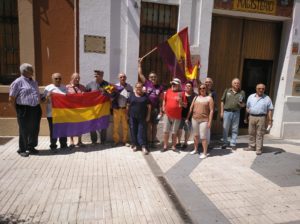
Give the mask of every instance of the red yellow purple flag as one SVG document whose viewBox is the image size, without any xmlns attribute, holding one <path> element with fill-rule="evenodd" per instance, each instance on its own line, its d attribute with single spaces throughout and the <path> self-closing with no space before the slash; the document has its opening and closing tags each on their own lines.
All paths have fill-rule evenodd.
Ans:
<svg viewBox="0 0 300 224">
<path fill-rule="evenodd" d="M 158 51 L 162 58 L 165 64 L 168 68 L 174 77 L 180 78 L 183 82 L 189 80 L 193 80 L 197 79 L 198 75 L 198 64 L 192 66 L 190 53 L 190 49 L 188 37 L 188 29 L 187 27 L 182 30 L 174 35 L 166 41 L 158 46 Z"/>
<path fill-rule="evenodd" d="M 111 102 L 109 97 L 105 96 L 101 94 L 97 91 L 91 92 L 65 95 L 59 94 L 54 94 L 51 96 L 52 104 L 53 130 L 53 138 L 61 137 L 76 136 L 96 130 L 108 128 L 109 122 Z"/>
</svg>

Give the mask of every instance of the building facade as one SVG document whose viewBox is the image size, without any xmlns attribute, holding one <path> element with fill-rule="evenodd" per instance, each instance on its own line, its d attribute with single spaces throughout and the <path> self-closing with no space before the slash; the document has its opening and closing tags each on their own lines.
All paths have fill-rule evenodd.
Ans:
<svg viewBox="0 0 300 224">
<path fill-rule="evenodd" d="M 0 28 L 2 36 L 0 43 L 0 100 L 0 126 L 5 127 L 15 124 L 13 109 L 7 105 L 9 80 L 15 77 L 18 72 L 18 65 L 24 61 L 35 65 L 35 77 L 42 87 L 50 83 L 52 73 L 59 72 L 64 75 L 64 83 L 68 83 L 70 75 L 77 70 L 81 75 L 81 82 L 85 84 L 93 79 L 93 70 L 100 69 L 104 71 L 104 78 L 113 83 L 118 82 L 118 72 L 126 72 L 129 83 L 134 84 L 138 79 L 137 74 L 138 58 L 144 55 L 170 36 L 183 28 L 188 27 L 192 59 L 201 61 L 200 76 L 201 81 L 207 76 L 213 77 L 219 105 L 223 90 L 230 86 L 231 80 L 236 77 L 241 79 L 242 87 L 248 95 L 255 91 L 256 82 L 264 82 L 267 86 L 267 92 L 275 103 L 274 120 L 271 135 L 282 138 L 299 138 L 300 118 L 300 52 L 299 48 L 300 38 L 300 0 L 294 0 L 191 0 L 70 0 L 4 0 L 5 5 L 0 6 L 0 15 L 3 19 Z M 143 65 L 144 72 L 156 71 L 162 84 L 167 85 L 171 77 L 158 54 L 155 52 L 145 58 Z M 215 133 L 220 133 L 221 123 L 216 121 L 213 128 Z M 0 135 L 12 134 L 6 130 L 0 129 Z M 8 41 L 10 35 L 14 37 L 14 44 Z M 246 134 L 246 127 L 241 123 L 241 128 Z"/>
</svg>

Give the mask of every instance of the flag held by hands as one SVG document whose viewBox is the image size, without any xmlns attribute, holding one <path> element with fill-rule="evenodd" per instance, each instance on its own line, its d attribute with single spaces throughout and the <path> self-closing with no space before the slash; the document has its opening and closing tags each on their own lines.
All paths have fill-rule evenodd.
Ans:
<svg viewBox="0 0 300 224">
<path fill-rule="evenodd" d="M 189 80 L 193 80 L 197 79 L 198 75 L 198 64 L 192 66 L 191 60 L 189 43 L 188 36 L 188 29 L 187 27 L 182 30 L 174 35 L 166 41 L 158 46 L 158 50 L 165 64 L 168 68 L 174 77 L 180 78 L 183 82 Z"/>
<path fill-rule="evenodd" d="M 93 92 L 74 94 L 65 95 L 59 94 L 52 94 L 52 106 L 53 128 L 53 137 L 55 138 L 59 137 L 78 136 L 89 132 L 108 128 L 109 122 L 111 102 L 109 97 L 101 94 L 97 91 Z"/>
</svg>

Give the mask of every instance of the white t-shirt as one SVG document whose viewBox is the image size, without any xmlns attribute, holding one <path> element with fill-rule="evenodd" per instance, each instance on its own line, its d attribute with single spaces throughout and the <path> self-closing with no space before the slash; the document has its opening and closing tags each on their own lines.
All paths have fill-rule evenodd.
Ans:
<svg viewBox="0 0 300 224">
<path fill-rule="evenodd" d="M 61 85 L 58 87 L 53 84 L 49 84 L 51 85 L 46 86 L 44 91 L 43 96 L 44 97 L 48 96 L 50 93 L 55 93 L 64 94 L 64 96 L 67 92 L 67 89 L 65 85 Z M 52 117 L 52 106 L 51 97 L 49 97 L 49 99 L 47 103 L 46 111 L 47 113 L 47 117 Z"/>
</svg>

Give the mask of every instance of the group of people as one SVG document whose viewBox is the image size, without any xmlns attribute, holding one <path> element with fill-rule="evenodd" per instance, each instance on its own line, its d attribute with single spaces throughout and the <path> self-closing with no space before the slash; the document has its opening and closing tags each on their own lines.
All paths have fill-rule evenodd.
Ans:
<svg viewBox="0 0 300 224">
<path fill-rule="evenodd" d="M 179 148 L 186 148 L 191 134 L 193 132 L 194 147 L 190 154 L 197 154 L 199 141 L 201 141 L 203 152 L 199 156 L 202 160 L 208 156 L 208 146 L 210 142 L 210 130 L 212 123 L 216 119 L 218 112 L 216 104 L 216 93 L 213 89 L 213 82 L 212 78 L 206 78 L 205 82 L 198 85 L 196 92 L 192 81 L 188 81 L 183 85 L 180 79 L 174 78 L 171 82 L 171 87 L 165 91 L 157 81 L 157 75 L 152 71 L 146 79 L 142 69 L 142 62 L 140 58 L 138 69 L 139 81 L 133 87 L 126 82 L 127 76 L 123 73 L 118 74 L 119 82 L 113 85 L 115 88 L 113 94 L 109 94 L 111 101 L 113 117 L 113 146 L 122 145 L 130 146 L 133 151 L 142 150 L 144 154 L 148 154 L 150 148 L 155 148 L 157 140 L 157 125 L 163 116 L 163 135 L 162 152 L 170 149 L 176 152 Z M 61 137 L 57 139 L 53 137 L 53 130 L 51 93 L 66 94 L 73 94 L 94 91 L 106 92 L 106 87 L 112 84 L 104 80 L 104 72 L 100 70 L 94 70 L 94 80 L 85 86 L 80 83 L 80 75 L 76 73 L 72 74 L 69 84 L 65 86 L 62 82 L 62 76 L 59 72 L 52 74 L 52 84 L 46 86 L 44 92 L 40 95 L 37 82 L 33 78 L 33 66 L 24 62 L 20 67 L 21 76 L 10 85 L 9 102 L 15 106 L 19 128 L 19 146 L 18 153 L 24 157 L 39 152 L 35 148 L 38 142 L 39 127 L 42 113 L 41 111 L 40 102 L 45 102 L 50 133 L 50 148 L 53 152 L 57 151 L 57 140 L 60 144 L 61 149 L 84 145 L 79 135 L 76 145 L 74 136 Z M 249 123 L 249 147 L 244 150 L 256 150 L 257 155 L 262 154 L 263 137 L 265 133 L 266 119 L 272 126 L 272 116 L 273 106 L 270 98 L 264 94 L 265 85 L 260 83 L 256 85 L 256 93 L 249 96 L 247 102 L 245 93 L 241 88 L 239 79 L 235 78 L 232 82 L 232 86 L 224 91 L 221 100 L 220 117 L 223 121 L 223 148 L 229 147 L 235 151 L 238 133 L 241 108 L 246 107 L 245 123 Z M 92 144 L 97 144 L 98 136 L 102 145 L 106 142 L 107 129 L 89 132 Z M 231 128 L 231 142 L 228 141 L 228 133 Z M 181 139 L 184 130 L 184 141 L 181 145 Z M 70 145 L 67 144 L 67 137 L 70 137 Z M 131 138 L 131 145 L 128 139 L 129 133 Z M 171 133 L 171 145 L 168 144 Z"/>
</svg>

